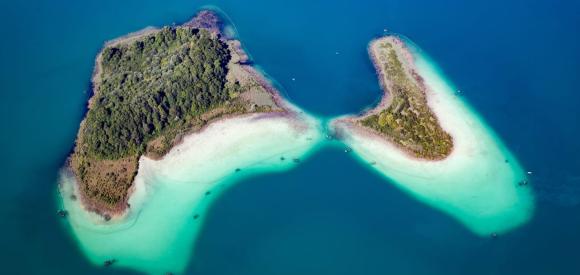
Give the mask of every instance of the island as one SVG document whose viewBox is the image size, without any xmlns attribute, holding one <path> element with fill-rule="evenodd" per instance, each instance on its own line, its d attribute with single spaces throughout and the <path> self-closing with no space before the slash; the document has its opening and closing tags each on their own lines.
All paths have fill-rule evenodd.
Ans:
<svg viewBox="0 0 580 275">
<path fill-rule="evenodd" d="M 401 41 L 390 36 L 372 41 L 369 46 L 369 52 L 374 65 L 377 71 L 383 91 L 390 94 L 383 96 L 380 104 L 360 117 L 353 119 L 356 123 L 383 136 L 416 157 L 428 159 L 442 159 L 449 155 L 453 147 L 453 142 L 451 136 L 443 130 L 427 103 L 426 90 L 419 76 L 413 71 L 409 69 L 409 60 L 405 55 Z"/>
<path fill-rule="evenodd" d="M 128 206 L 128 200 L 138 168 L 138 161 L 142 155 L 154 159 L 160 159 L 186 135 L 197 131 L 217 120 L 249 113 L 277 113 L 288 112 L 281 104 L 277 94 L 248 63 L 248 58 L 240 46 L 239 41 L 225 38 L 220 31 L 219 18 L 212 12 L 204 11 L 191 21 L 181 26 L 146 30 L 107 43 L 97 57 L 93 79 L 93 94 L 89 101 L 87 114 L 81 125 L 69 165 L 78 181 L 81 200 L 87 208 L 108 217 L 123 213 Z"/>
<path fill-rule="evenodd" d="M 343 141 L 362 163 L 375 170 L 405 192 L 432 207 L 449 215 L 478 235 L 489 237 L 506 232 L 528 221 L 532 215 L 534 207 L 532 191 L 526 184 L 528 180 L 520 164 L 495 133 L 463 99 L 434 62 L 419 48 L 409 40 L 399 35 L 392 34 L 376 38 L 369 43 L 368 51 L 383 90 L 383 96 L 379 104 L 360 114 L 340 117 L 331 121 L 329 127 L 337 138 Z"/>
<path fill-rule="evenodd" d="M 74 150 L 60 174 L 58 201 L 66 224 L 83 252 L 94 265 L 105 267 L 124 267 L 151 274 L 183 273 L 195 250 L 192 248 L 205 220 L 207 209 L 213 200 L 231 185 L 254 174 L 279 172 L 293 169 L 320 147 L 323 128 L 319 121 L 284 99 L 270 78 L 252 62 L 234 33 L 225 30 L 236 30 L 218 10 L 202 10 L 191 21 L 179 26 L 146 29 L 107 43 L 97 57 L 92 81 L 93 91 L 85 117 L 80 126 Z"/>
</svg>

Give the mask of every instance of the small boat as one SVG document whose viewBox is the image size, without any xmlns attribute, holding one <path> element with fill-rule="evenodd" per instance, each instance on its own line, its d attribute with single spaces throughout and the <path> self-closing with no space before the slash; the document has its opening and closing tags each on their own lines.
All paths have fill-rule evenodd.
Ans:
<svg viewBox="0 0 580 275">
<path fill-rule="evenodd" d="M 66 210 L 58 210 L 57 213 L 58 216 L 63 218 L 67 217 L 68 213 Z"/>
<path fill-rule="evenodd" d="M 108 267 L 112 265 L 118 261 L 115 259 L 110 259 L 112 260 L 108 260 L 104 261 L 103 265 L 104 267 Z"/>
</svg>

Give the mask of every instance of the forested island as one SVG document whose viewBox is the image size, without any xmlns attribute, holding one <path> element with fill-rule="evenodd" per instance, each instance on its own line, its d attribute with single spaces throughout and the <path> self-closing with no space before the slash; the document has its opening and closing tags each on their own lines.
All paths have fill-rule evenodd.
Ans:
<svg viewBox="0 0 580 275">
<path fill-rule="evenodd" d="M 202 11 L 192 20 L 180 26 L 166 27 L 159 29 L 148 29 L 107 43 L 97 57 L 92 82 L 93 88 L 86 115 L 80 126 L 74 150 L 68 161 L 68 166 L 75 176 L 82 201 L 86 208 L 107 218 L 122 213 L 129 207 L 128 200 L 141 156 L 157 159 L 162 157 L 187 134 L 197 131 L 216 120 L 237 115 L 260 112 L 285 112 L 275 91 L 250 65 L 238 41 L 224 36 L 221 30 L 220 18 L 211 11 Z"/>
<path fill-rule="evenodd" d="M 413 58 L 405 54 L 401 40 L 393 36 L 387 36 L 372 41 L 369 46 L 369 53 L 381 82 L 381 86 L 385 93 L 380 105 L 359 117 L 354 119 L 355 123 L 380 135 L 393 142 L 406 151 L 419 158 L 435 160 L 444 158 L 450 154 L 453 148 L 453 141 L 450 135 L 440 125 L 436 117 L 427 102 L 426 90 L 419 75 L 415 72 L 407 58 Z"/>
</svg>

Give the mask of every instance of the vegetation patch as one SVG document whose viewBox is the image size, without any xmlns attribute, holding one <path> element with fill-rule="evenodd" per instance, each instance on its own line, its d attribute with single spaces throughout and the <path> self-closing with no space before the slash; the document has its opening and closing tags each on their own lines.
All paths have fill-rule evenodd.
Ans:
<svg viewBox="0 0 580 275">
<path fill-rule="evenodd" d="M 386 108 L 365 117 L 359 121 L 362 125 L 377 131 L 416 156 L 427 159 L 441 159 L 450 154 L 453 144 L 451 136 L 441 128 L 436 117 L 428 106 L 425 92 L 413 77 L 407 73 L 405 66 L 398 57 L 396 49 L 391 43 L 382 41 L 377 45 L 373 45 L 374 57 L 376 63 L 382 71 L 381 76 L 385 78 L 384 82 L 389 89 L 391 100 Z"/>
</svg>

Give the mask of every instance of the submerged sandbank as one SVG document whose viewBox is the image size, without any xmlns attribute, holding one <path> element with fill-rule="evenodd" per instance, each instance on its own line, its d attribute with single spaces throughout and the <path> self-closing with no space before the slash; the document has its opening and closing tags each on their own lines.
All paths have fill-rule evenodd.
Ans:
<svg viewBox="0 0 580 275">
<path fill-rule="evenodd" d="M 226 83 L 240 86 L 230 94 L 230 100 L 201 118 L 205 123 L 193 126 L 175 137 L 167 151 L 160 154 L 141 154 L 135 158 L 136 174 L 119 211 L 91 207 L 79 189 L 78 178 L 70 166 L 64 167 L 60 179 L 60 207 L 67 211 L 70 228 L 80 247 L 92 263 L 101 266 L 111 265 L 129 268 L 153 274 L 164 274 L 170 272 L 183 272 L 190 258 L 193 246 L 206 214 L 205 210 L 225 187 L 247 176 L 258 173 L 282 171 L 296 166 L 300 159 L 308 156 L 320 144 L 322 128 L 319 122 L 282 98 L 270 79 L 252 66 L 248 56 L 235 36 L 234 28 L 214 11 L 202 10 L 194 19 L 184 24 L 184 28 L 198 28 L 207 30 L 228 47 L 230 55 L 227 66 Z M 157 30 L 150 28 L 107 44 L 128 42 Z M 234 109 L 232 113 L 224 111 L 228 106 Z M 244 111 L 234 111 L 241 106 Z M 229 27 L 228 33 L 222 32 Z"/>
<path fill-rule="evenodd" d="M 360 160 L 367 163 L 402 189 L 423 202 L 450 215 L 477 234 L 486 236 L 490 234 L 506 232 L 530 220 L 534 206 L 532 192 L 528 186 L 519 184 L 525 179 L 525 174 L 517 160 L 473 109 L 454 93 L 455 90 L 436 66 L 426 55 L 408 41 L 396 37 L 405 43 L 414 71 L 421 77 L 426 88 L 428 104 L 437 117 L 443 129 L 453 137 L 454 148 L 450 155 L 441 160 L 422 160 L 410 155 L 399 147 L 372 132 L 357 125 L 351 117 L 343 117 L 332 122 L 331 126 L 349 147 L 353 148 Z"/>
<path fill-rule="evenodd" d="M 191 255 L 193 245 L 203 222 L 207 206 L 229 184 L 255 173 L 282 171 L 296 166 L 294 159 L 302 159 L 311 153 L 322 140 L 320 124 L 305 114 L 296 113 L 292 115 L 272 114 L 254 114 L 222 120 L 211 124 L 202 131 L 186 137 L 161 160 L 153 160 L 143 156 L 140 160 L 138 174 L 135 179 L 135 190 L 129 201 L 131 207 L 126 218 L 120 221 L 105 222 L 98 215 L 85 211 L 77 201 L 70 198 L 74 193 L 74 179 L 63 174 L 61 186 L 62 206 L 69 211 L 70 227 L 82 249 L 94 264 L 101 265 L 107 260 L 116 259 L 116 265 L 156 274 L 168 272 L 180 272 L 184 270 Z"/>
</svg>

